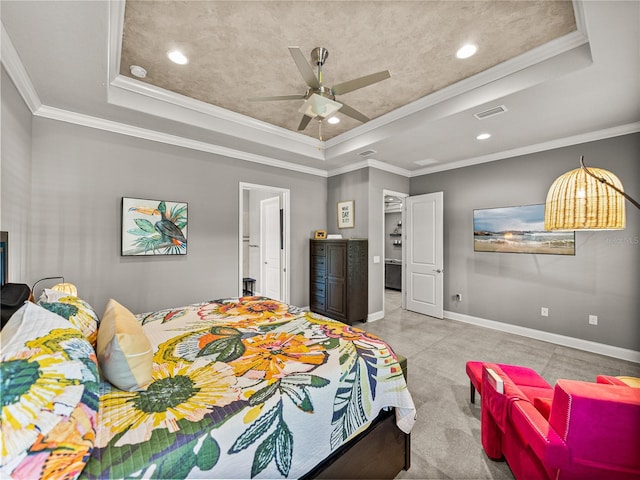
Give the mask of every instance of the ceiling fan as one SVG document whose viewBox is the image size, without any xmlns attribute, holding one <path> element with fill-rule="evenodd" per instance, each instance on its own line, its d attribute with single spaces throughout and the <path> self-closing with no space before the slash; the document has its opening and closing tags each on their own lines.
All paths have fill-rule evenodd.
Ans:
<svg viewBox="0 0 640 480">
<path fill-rule="evenodd" d="M 299 111 L 304 114 L 298 127 L 299 131 L 304 130 L 313 118 L 321 120 L 329 117 L 339 110 L 344 114 L 359 121 L 364 123 L 370 120 L 366 115 L 340 101 L 335 100 L 336 95 L 341 95 L 376 83 L 391 77 L 390 72 L 386 70 L 361 77 L 329 87 L 323 86 L 322 68 L 329 54 L 328 50 L 322 47 L 317 47 L 312 50 L 311 55 L 312 64 L 317 65 L 317 77 L 312 67 L 306 59 L 300 48 L 296 46 L 289 46 L 289 51 L 296 65 L 308 87 L 307 91 L 303 94 L 261 97 L 251 97 L 248 101 L 272 101 L 305 99 L 305 103 Z"/>
</svg>

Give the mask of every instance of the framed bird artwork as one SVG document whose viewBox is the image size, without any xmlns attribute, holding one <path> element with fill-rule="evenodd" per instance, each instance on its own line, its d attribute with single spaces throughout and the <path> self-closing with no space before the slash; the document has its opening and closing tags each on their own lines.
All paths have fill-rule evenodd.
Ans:
<svg viewBox="0 0 640 480">
<path fill-rule="evenodd" d="M 188 207 L 187 203 L 162 200 L 141 199 L 122 197 L 122 231 L 121 256 L 175 255 L 187 255 L 187 239 Z"/>
</svg>

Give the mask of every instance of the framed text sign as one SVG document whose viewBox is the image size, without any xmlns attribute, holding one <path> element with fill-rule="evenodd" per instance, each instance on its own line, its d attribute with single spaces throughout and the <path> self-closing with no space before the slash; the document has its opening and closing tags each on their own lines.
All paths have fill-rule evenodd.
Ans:
<svg viewBox="0 0 640 480">
<path fill-rule="evenodd" d="M 354 200 L 349 200 L 347 201 L 342 201 L 337 203 L 337 216 L 338 228 L 353 228 L 355 224 L 354 221 Z"/>
</svg>

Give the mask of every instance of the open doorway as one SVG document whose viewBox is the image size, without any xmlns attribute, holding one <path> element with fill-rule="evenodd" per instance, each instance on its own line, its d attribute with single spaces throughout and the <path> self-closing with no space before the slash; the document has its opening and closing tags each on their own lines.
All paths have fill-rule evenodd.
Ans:
<svg viewBox="0 0 640 480">
<path fill-rule="evenodd" d="M 239 296 L 251 294 L 265 296 L 288 303 L 290 286 L 289 271 L 289 189 L 244 183 L 240 182 L 239 194 L 239 275 L 238 288 Z"/>
<path fill-rule="evenodd" d="M 404 288 L 404 252 L 403 243 L 404 203 L 408 194 L 383 189 L 383 213 L 384 219 L 382 223 L 383 227 L 384 265 L 382 278 L 383 286 L 383 311 L 387 312 L 388 308 L 396 309 L 405 307 Z"/>
</svg>

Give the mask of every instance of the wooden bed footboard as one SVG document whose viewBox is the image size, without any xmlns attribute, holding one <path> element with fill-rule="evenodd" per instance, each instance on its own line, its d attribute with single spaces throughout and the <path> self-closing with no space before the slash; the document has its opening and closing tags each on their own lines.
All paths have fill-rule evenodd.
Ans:
<svg viewBox="0 0 640 480">
<path fill-rule="evenodd" d="M 305 480 L 314 479 L 394 479 L 399 472 L 410 468 L 410 434 L 406 434 L 397 427 L 395 417 L 395 409 L 381 412 L 369 428 L 341 447 L 320 464 L 301 478 Z M 407 359 L 398 355 L 406 379 L 407 377 Z"/>
<path fill-rule="evenodd" d="M 301 478 L 305 480 L 310 479 L 394 479 L 400 471 L 410 469 L 410 434 L 406 434 L 397 427 L 395 421 L 395 414 L 393 410 L 381 414 L 370 428 L 337 450 L 326 460 Z"/>
</svg>

